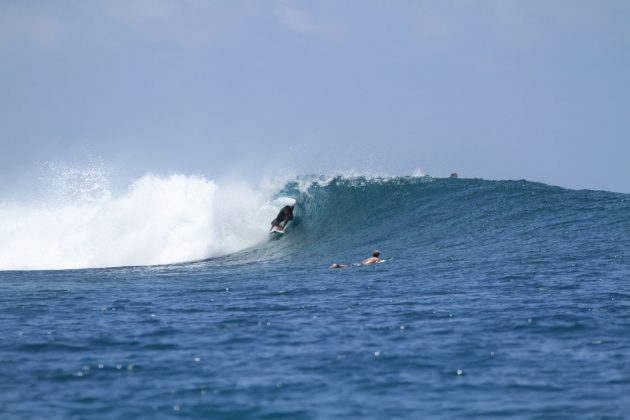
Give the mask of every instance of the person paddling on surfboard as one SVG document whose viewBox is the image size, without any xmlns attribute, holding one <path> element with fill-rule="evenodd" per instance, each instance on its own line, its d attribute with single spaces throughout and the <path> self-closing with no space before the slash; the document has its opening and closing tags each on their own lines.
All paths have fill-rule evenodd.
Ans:
<svg viewBox="0 0 630 420">
<path fill-rule="evenodd" d="M 380 259 L 380 251 L 376 250 L 374 250 L 371 257 L 365 259 L 359 263 L 353 264 L 357 266 L 364 265 L 369 265 L 382 262 L 386 260 Z M 345 268 L 348 266 L 344 264 L 335 263 L 331 263 L 333 264 L 327 268 L 332 269 L 338 269 Z"/>
<path fill-rule="evenodd" d="M 380 251 L 376 250 L 374 250 L 372 256 L 366 259 L 361 262 L 362 265 L 368 265 L 381 262 L 380 255 Z"/>
<path fill-rule="evenodd" d="M 287 205 L 281 209 L 277 216 L 271 223 L 271 229 L 276 228 L 281 231 L 283 231 L 289 221 L 293 220 L 293 209 L 295 205 L 291 206 Z"/>
</svg>

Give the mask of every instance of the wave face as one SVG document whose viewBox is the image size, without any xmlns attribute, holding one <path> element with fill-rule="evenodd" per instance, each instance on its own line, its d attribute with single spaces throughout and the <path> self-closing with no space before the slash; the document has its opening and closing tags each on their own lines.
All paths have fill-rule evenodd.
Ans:
<svg viewBox="0 0 630 420">
<path fill-rule="evenodd" d="M 313 255 L 351 263 L 356 261 L 358 250 L 364 258 L 375 248 L 380 248 L 384 256 L 402 257 L 413 260 L 414 264 L 423 264 L 428 260 L 443 261 L 445 256 L 455 260 L 467 261 L 500 257 L 517 263 L 530 255 L 546 255 L 550 258 L 590 259 L 600 251 L 603 256 L 612 258 L 627 254 L 630 243 L 630 195 L 588 190 L 576 191 L 525 181 L 496 181 L 457 179 L 436 179 L 428 177 L 368 178 L 338 178 L 328 180 L 289 183 L 281 193 L 295 197 L 299 204 L 296 223 L 290 234 L 273 244 L 269 253 L 277 255 L 308 252 Z"/>
<path fill-rule="evenodd" d="M 453 262 L 497 259 L 517 263 L 532 255 L 575 260 L 591 258 L 599 252 L 603 258 L 622 258 L 630 247 L 630 199 L 628 195 L 594 191 L 575 191 L 524 181 L 495 181 L 417 177 L 375 178 L 357 177 L 303 178 L 287 183 L 282 189 L 264 193 L 245 185 L 221 186 L 204 178 L 178 175 L 166 177 L 147 175 L 133 183 L 125 194 L 116 197 L 101 188 L 97 197 L 88 194 L 65 202 L 31 205 L 3 203 L 0 207 L 0 269 L 53 269 L 166 264 L 222 257 L 213 263 L 246 263 L 298 256 L 350 263 L 367 256 L 375 248 L 380 248 L 384 256 L 411 259 L 413 264 Z M 270 221 L 286 201 L 288 196 L 297 200 L 296 218 L 286 234 L 277 240 L 271 240 L 268 231 Z"/>
</svg>

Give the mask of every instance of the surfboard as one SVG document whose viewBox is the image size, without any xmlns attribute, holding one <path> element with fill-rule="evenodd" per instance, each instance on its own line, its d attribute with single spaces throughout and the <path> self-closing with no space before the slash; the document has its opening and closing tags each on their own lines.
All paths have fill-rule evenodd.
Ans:
<svg viewBox="0 0 630 420">
<path fill-rule="evenodd" d="M 268 232 L 271 234 L 276 235 L 280 235 L 284 234 L 287 229 L 291 223 L 291 221 L 289 221 L 282 231 L 276 226 L 275 226 Z"/>
</svg>

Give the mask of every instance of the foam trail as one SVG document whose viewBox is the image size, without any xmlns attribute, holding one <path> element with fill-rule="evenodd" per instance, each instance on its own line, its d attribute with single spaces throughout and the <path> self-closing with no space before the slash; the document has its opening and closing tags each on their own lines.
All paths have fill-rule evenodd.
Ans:
<svg viewBox="0 0 630 420">
<path fill-rule="evenodd" d="M 248 248 L 267 239 L 269 222 L 278 210 L 278 203 L 270 202 L 266 195 L 245 184 L 220 185 L 202 177 L 175 175 L 165 177 L 147 174 L 131 184 L 125 194 L 118 196 L 100 191 L 97 199 L 47 200 L 41 204 L 0 203 L 0 270 L 89 268 L 114 266 L 163 264 L 197 260 L 226 254 Z"/>
</svg>

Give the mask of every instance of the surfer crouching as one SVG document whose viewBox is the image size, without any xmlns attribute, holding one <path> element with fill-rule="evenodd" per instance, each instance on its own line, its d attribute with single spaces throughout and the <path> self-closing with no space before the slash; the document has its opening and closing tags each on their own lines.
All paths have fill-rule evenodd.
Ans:
<svg viewBox="0 0 630 420">
<path fill-rule="evenodd" d="M 293 219 L 293 206 L 287 205 L 282 208 L 275 219 L 271 222 L 271 226 L 272 230 L 275 227 L 281 231 L 286 227 L 287 223 Z"/>
</svg>

